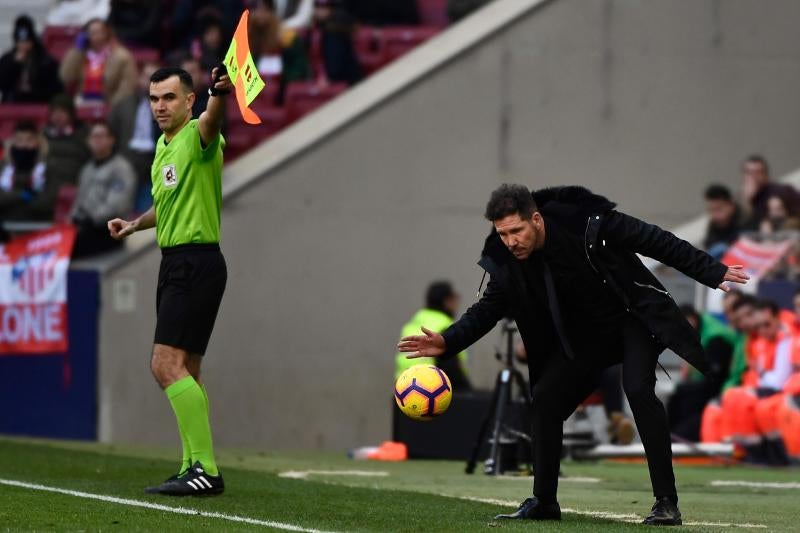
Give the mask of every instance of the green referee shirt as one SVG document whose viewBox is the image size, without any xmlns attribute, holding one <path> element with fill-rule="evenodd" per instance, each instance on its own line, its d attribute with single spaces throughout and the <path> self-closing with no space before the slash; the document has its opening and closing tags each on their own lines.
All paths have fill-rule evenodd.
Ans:
<svg viewBox="0 0 800 533">
<path fill-rule="evenodd" d="M 191 243 L 218 243 L 220 239 L 221 183 L 224 141 L 220 133 L 204 150 L 201 141 L 197 118 L 188 122 L 168 144 L 163 134 L 159 138 L 151 171 L 153 200 L 157 223 L 156 228 L 158 245 L 162 248 Z"/>
</svg>

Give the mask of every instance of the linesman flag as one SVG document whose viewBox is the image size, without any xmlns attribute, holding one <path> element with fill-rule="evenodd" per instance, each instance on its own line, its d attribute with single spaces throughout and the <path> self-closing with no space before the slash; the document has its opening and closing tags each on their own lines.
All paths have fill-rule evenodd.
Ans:
<svg viewBox="0 0 800 533">
<path fill-rule="evenodd" d="M 261 124 L 261 119 L 248 107 L 251 103 L 263 89 L 265 85 L 259 74 L 250 52 L 248 38 L 248 21 L 249 11 L 245 10 L 241 17 L 231 43 L 224 60 L 228 75 L 235 88 L 236 99 L 244 121 L 250 124 Z"/>
</svg>

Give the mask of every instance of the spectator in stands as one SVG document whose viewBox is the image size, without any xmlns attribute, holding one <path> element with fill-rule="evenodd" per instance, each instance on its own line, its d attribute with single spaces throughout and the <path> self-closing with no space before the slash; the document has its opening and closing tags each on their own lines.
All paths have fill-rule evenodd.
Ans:
<svg viewBox="0 0 800 533">
<path fill-rule="evenodd" d="M 353 41 L 353 34 L 355 27 L 355 22 L 352 16 L 345 8 L 342 0 L 315 0 L 314 15 L 315 26 L 321 34 L 321 52 L 324 72 L 320 73 L 322 81 L 342 82 L 353 84 L 360 80 L 362 75 L 360 65 L 357 58 Z"/>
<path fill-rule="evenodd" d="M 122 99 L 111 109 L 108 120 L 115 138 L 117 150 L 128 160 L 135 170 L 138 186 L 134 210 L 143 212 L 152 205 L 151 186 L 151 168 L 155 152 L 156 142 L 162 133 L 152 116 L 149 99 L 150 78 L 160 65 L 153 63 L 145 63 L 140 72 L 137 85 L 137 92 Z"/>
<path fill-rule="evenodd" d="M 135 92 L 137 75 L 135 60 L 130 51 L 117 41 L 110 27 L 103 20 L 93 19 L 85 25 L 84 30 L 78 36 L 74 47 L 67 52 L 60 67 L 60 76 L 66 86 L 75 88 L 78 99 L 83 102 L 104 102 L 112 106 L 127 95 Z"/>
<path fill-rule="evenodd" d="M 312 75 L 304 40 L 300 38 L 296 31 L 282 24 L 280 19 L 270 5 L 273 2 L 266 0 L 257 0 L 250 13 L 249 22 L 250 47 L 255 61 L 260 73 L 266 78 L 269 84 L 269 78 L 278 78 L 284 84 L 290 81 L 310 79 Z"/>
<path fill-rule="evenodd" d="M 137 180 L 133 167 L 122 155 L 114 153 L 115 138 L 108 123 L 99 122 L 92 125 L 89 131 L 88 143 L 93 158 L 81 169 L 77 195 L 69 217 L 78 229 L 72 257 L 78 258 L 96 254 L 120 247 L 123 243 L 110 237 L 106 221 L 116 218 L 124 218 L 129 216 L 133 208 Z"/>
<path fill-rule="evenodd" d="M 703 244 L 708 253 L 717 259 L 721 258 L 729 246 L 738 239 L 743 221 L 741 212 L 728 188 L 723 185 L 712 184 L 705 191 L 706 212 L 710 218 Z"/>
<path fill-rule="evenodd" d="M 201 21 L 202 30 L 199 38 L 193 40 L 190 48 L 192 56 L 200 61 L 202 68 L 210 72 L 213 68 L 221 63 L 227 51 L 229 40 L 225 39 L 222 24 L 219 19 L 210 16 Z"/>
<path fill-rule="evenodd" d="M 47 218 L 51 218 L 61 186 L 75 186 L 81 167 L 89 160 L 90 155 L 86 141 L 87 132 L 85 126 L 76 119 L 75 109 L 73 100 L 69 95 L 61 94 L 54 97 L 50 103 L 47 123 L 44 130 L 44 134 L 48 145 L 46 160 L 46 190 L 42 193 L 43 208 L 50 212 Z"/>
<path fill-rule="evenodd" d="M 62 90 L 61 82 L 58 77 L 58 65 L 48 54 L 36 33 L 32 19 L 25 14 L 16 19 L 13 32 L 14 48 L 3 55 L 0 59 L 0 88 L 3 103 L 15 102 L 20 103 L 45 103 Z"/>
<path fill-rule="evenodd" d="M 348 0 L 348 8 L 359 23 L 368 25 L 379 26 L 388 26 L 392 25 L 399 26 L 411 26 L 419 24 L 419 17 L 416 0 Z"/>
<path fill-rule="evenodd" d="M 6 160 L 0 172 L 0 211 L 4 220 L 33 220 L 39 218 L 34 206 L 38 197 L 44 189 L 46 181 L 43 142 L 35 124 L 31 122 L 18 122 L 6 148 Z"/>
<path fill-rule="evenodd" d="M 737 335 L 737 340 L 734 346 L 733 352 L 728 374 L 725 378 L 722 388 L 723 392 L 729 388 L 740 384 L 742 376 L 746 369 L 747 365 L 746 348 L 746 330 L 740 324 L 736 317 L 736 307 L 744 295 L 740 290 L 732 290 L 723 296 L 723 311 L 728 327 L 732 329 Z M 745 306 L 748 300 L 754 304 L 755 299 L 748 295 L 745 299 Z"/>
<path fill-rule="evenodd" d="M 761 223 L 767 216 L 769 198 L 775 195 L 781 195 L 791 212 L 800 212 L 800 194 L 791 185 L 772 182 L 770 179 L 769 166 L 765 158 L 759 155 L 751 155 L 742 163 L 742 177 L 743 183 L 742 188 L 745 206 L 749 211 L 749 219 L 746 226 L 750 229 L 758 230 Z"/>
<path fill-rule="evenodd" d="M 109 0 L 59 0 L 53 8 L 48 14 L 46 20 L 46 25 L 51 26 L 81 26 L 93 19 L 99 19 L 104 20 L 109 16 L 110 8 L 110 4 Z"/>
<path fill-rule="evenodd" d="M 700 428 L 702 415 L 706 404 L 720 393 L 723 381 L 728 377 L 734 350 L 737 345 L 743 345 L 743 338 L 716 318 L 707 313 L 700 314 L 691 305 L 685 305 L 680 307 L 687 320 L 698 333 L 711 368 L 708 378 L 689 366 L 684 364 L 684 380 L 678 384 L 667 405 L 667 409 L 671 432 L 685 439 L 696 442 L 700 440 Z"/>
<path fill-rule="evenodd" d="M 800 229 L 800 219 L 799 214 L 787 200 L 784 193 L 778 193 L 770 196 L 767 200 L 767 213 L 764 219 L 761 221 L 760 228 L 761 233 L 770 234 L 788 230 L 796 230 Z"/>
<path fill-rule="evenodd" d="M 449 20 L 454 23 L 467 16 L 489 2 L 491 0 L 448 0 L 447 5 L 447 11 Z"/>
<path fill-rule="evenodd" d="M 313 12 L 314 0 L 271 0 L 270 2 L 275 12 L 282 21 L 284 27 L 289 29 L 298 30 L 306 29 L 311 26 L 313 19 Z"/>
<path fill-rule="evenodd" d="M 184 56 L 179 63 L 180 68 L 189 73 L 192 78 L 193 84 L 196 89 L 195 94 L 195 100 L 192 109 L 192 114 L 193 118 L 199 118 L 200 114 L 205 110 L 207 105 L 209 96 L 207 92 L 199 89 L 210 85 L 210 75 L 208 71 L 204 71 L 199 59 L 189 56 Z"/>
<path fill-rule="evenodd" d="M 779 394 L 792 372 L 792 352 L 793 344 L 792 332 L 781 322 L 778 306 L 773 302 L 765 301 L 758 304 L 755 316 L 755 324 L 761 340 L 754 348 L 750 372 L 754 377 L 743 386 L 730 389 L 722 396 L 722 419 L 726 420 L 731 430 L 733 440 L 742 446 L 746 452 L 746 459 L 753 462 L 780 465 L 785 465 L 788 461 L 783 443 L 776 426 L 775 416 L 781 400 Z"/>
<path fill-rule="evenodd" d="M 403 326 L 400 337 L 417 334 L 423 327 L 440 334 L 452 324 L 457 314 L 460 303 L 460 297 L 449 281 L 438 281 L 430 284 L 426 292 L 425 307 L 414 314 L 408 323 Z M 398 352 L 395 357 L 395 380 L 407 369 L 418 364 L 437 365 L 448 375 L 453 386 L 453 390 L 462 392 L 471 389 L 466 367 L 468 357 L 467 352 L 463 351 L 456 357 L 445 360 L 437 358 L 408 359 L 405 353 Z"/>
<path fill-rule="evenodd" d="M 157 0 L 111 0 L 110 14 L 107 21 L 119 40 L 128 45 L 139 47 L 157 47 L 158 41 L 161 16 L 161 3 Z"/>
<path fill-rule="evenodd" d="M 176 48 L 185 49 L 191 45 L 192 41 L 201 37 L 207 21 L 214 18 L 221 24 L 223 37 L 226 42 L 226 46 L 233 34 L 246 4 L 241 0 L 177 0 L 173 11 L 171 27 L 173 35 L 173 42 Z"/>
</svg>

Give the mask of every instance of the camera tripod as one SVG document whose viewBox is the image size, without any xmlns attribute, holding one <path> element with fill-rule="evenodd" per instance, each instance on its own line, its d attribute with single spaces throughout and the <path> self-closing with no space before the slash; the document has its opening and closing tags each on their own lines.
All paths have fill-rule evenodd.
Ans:
<svg viewBox="0 0 800 533">
<path fill-rule="evenodd" d="M 513 358 L 514 347 L 513 342 L 514 334 L 517 330 L 507 318 L 502 324 L 502 333 L 505 337 L 506 345 L 505 354 L 498 349 L 495 354 L 496 360 L 503 362 L 503 367 L 498 374 L 487 414 L 481 424 L 470 458 L 467 463 L 465 470 L 468 475 L 474 473 L 478 457 L 483 444 L 486 440 L 487 432 L 491 426 L 491 433 L 488 439 L 490 446 L 489 455 L 485 462 L 484 472 L 488 475 L 499 475 L 503 473 L 504 467 L 501 443 L 515 444 L 520 439 L 530 442 L 530 434 L 512 427 L 508 420 L 511 405 L 514 397 L 512 393 L 513 384 L 516 383 L 521 397 L 525 400 L 527 409 L 531 402 L 530 392 L 527 384 L 521 372 L 514 367 Z"/>
</svg>

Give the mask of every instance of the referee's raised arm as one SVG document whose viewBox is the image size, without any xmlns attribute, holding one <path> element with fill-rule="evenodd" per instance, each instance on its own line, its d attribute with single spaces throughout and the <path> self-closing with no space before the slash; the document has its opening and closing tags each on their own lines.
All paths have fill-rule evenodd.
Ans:
<svg viewBox="0 0 800 533">
<path fill-rule="evenodd" d="M 223 74 L 218 77 L 220 67 L 215 67 L 212 71 L 212 80 L 214 80 L 208 90 L 209 94 L 209 98 L 206 110 L 200 116 L 198 120 L 198 127 L 200 135 L 204 145 L 209 145 L 216 137 L 220 133 L 224 115 L 224 107 L 225 103 L 223 97 L 231 92 L 233 86 L 227 73 Z"/>
</svg>

